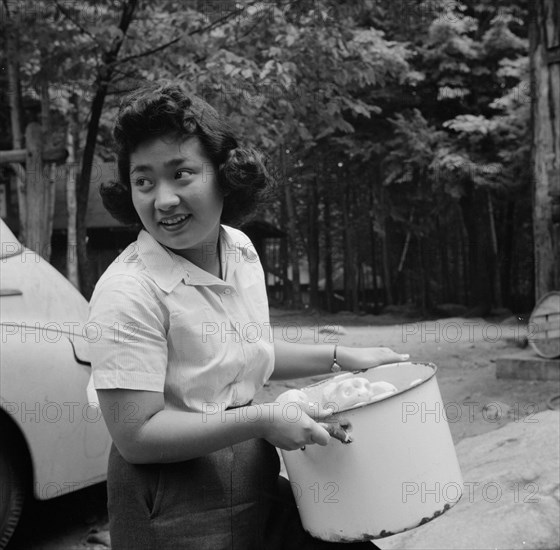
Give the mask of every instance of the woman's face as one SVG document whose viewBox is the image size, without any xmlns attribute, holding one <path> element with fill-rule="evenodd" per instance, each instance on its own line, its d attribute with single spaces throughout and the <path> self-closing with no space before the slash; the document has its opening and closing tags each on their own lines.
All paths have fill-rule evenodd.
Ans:
<svg viewBox="0 0 560 550">
<path fill-rule="evenodd" d="M 171 136 L 166 136 L 141 143 L 130 157 L 130 176 L 132 200 L 135 208 L 145 229 L 161 244 L 190 260 L 203 257 L 206 252 L 214 251 L 218 239 L 221 215 L 223 206 L 223 196 L 218 184 L 213 164 L 206 155 L 197 137 L 184 138 Z"/>
</svg>

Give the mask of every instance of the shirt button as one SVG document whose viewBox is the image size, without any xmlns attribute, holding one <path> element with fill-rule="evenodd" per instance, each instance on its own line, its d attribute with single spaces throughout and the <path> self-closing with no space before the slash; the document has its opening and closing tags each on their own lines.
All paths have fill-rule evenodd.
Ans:
<svg viewBox="0 0 560 550">
<path fill-rule="evenodd" d="M 227 288 L 223 291 L 223 294 L 228 295 L 232 294 L 231 293 L 231 289 Z"/>
</svg>

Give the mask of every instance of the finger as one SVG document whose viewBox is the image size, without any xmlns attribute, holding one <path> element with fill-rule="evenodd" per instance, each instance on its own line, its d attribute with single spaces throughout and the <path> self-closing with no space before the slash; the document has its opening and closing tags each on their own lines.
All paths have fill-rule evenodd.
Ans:
<svg viewBox="0 0 560 550">
<path fill-rule="evenodd" d="M 388 360 L 394 361 L 395 359 L 398 361 L 406 361 L 410 358 L 410 354 L 402 354 L 398 353 L 393 350 L 386 348 L 389 351 L 387 359 Z"/>
<path fill-rule="evenodd" d="M 351 436 L 347 433 L 342 424 L 342 422 L 328 423 L 320 423 L 321 426 L 325 428 L 332 438 L 333 437 L 341 442 L 345 444 L 350 443 L 353 441 Z"/>
<path fill-rule="evenodd" d="M 311 442 L 322 446 L 326 446 L 330 439 L 329 433 L 321 424 L 315 423 L 312 428 L 311 437 Z"/>
</svg>

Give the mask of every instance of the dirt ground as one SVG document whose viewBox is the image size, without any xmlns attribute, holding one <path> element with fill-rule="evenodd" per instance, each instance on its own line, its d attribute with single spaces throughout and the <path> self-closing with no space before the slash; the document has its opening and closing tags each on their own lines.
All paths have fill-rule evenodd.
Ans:
<svg viewBox="0 0 560 550">
<path fill-rule="evenodd" d="M 437 377 L 454 442 L 496 429 L 508 422 L 516 422 L 546 409 L 548 399 L 560 392 L 559 382 L 496 379 L 495 362 L 497 357 L 518 353 L 525 328 L 514 319 L 475 319 L 455 318 L 427 321 L 418 321 L 389 315 L 373 316 L 359 316 L 348 313 L 324 316 L 287 311 L 273 310 L 271 317 L 276 335 L 292 341 L 359 346 L 386 346 L 403 353 L 409 353 L 413 362 L 432 362 L 438 366 Z M 44 550 L 107 550 L 102 543 L 106 534 L 103 530 L 107 520 L 104 504 L 105 493 L 103 484 L 53 501 L 35 504 L 13 543 L 7 549 Z M 257 402 L 270 401 L 288 388 L 302 387 L 323 377 L 269 383 L 256 397 Z M 549 404 L 558 408 L 558 399 Z"/>
<path fill-rule="evenodd" d="M 464 438 L 496 429 L 508 422 L 517 421 L 547 409 L 547 399 L 560 392 L 560 384 L 549 381 L 534 381 L 496 378 L 495 358 L 519 353 L 526 326 L 513 319 L 454 318 L 426 321 L 415 321 L 392 316 L 358 316 L 348 313 L 320 317 L 276 311 L 273 317 L 276 335 L 294 340 L 299 336 L 302 343 L 322 343 L 355 346 L 386 346 L 402 353 L 408 353 L 412 362 L 430 362 L 438 365 L 437 378 L 455 444 Z M 257 395 L 257 401 L 270 401 L 287 388 L 302 387 L 323 377 L 273 382 Z M 552 405 L 559 406 L 555 400 Z"/>
</svg>

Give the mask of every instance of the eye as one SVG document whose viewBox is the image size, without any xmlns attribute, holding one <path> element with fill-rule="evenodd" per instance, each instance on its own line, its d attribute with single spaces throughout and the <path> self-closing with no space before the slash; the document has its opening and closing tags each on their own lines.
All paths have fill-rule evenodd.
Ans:
<svg viewBox="0 0 560 550">
<path fill-rule="evenodd" d="M 175 176 L 176 179 L 182 179 L 187 178 L 193 174 L 193 171 L 190 169 L 181 169 L 176 171 Z"/>
<path fill-rule="evenodd" d="M 152 186 L 152 181 L 144 177 L 138 177 L 134 182 L 134 186 L 140 188 L 146 189 Z"/>
</svg>

